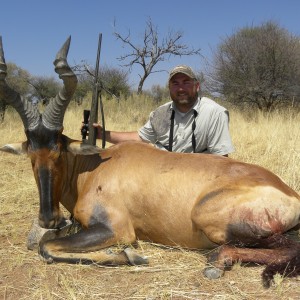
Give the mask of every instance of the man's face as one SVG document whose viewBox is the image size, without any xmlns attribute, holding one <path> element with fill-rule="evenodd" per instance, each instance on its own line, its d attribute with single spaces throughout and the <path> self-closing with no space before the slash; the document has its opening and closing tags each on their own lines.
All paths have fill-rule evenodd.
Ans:
<svg viewBox="0 0 300 300">
<path fill-rule="evenodd" d="M 180 111 L 185 112 L 189 110 L 194 104 L 197 99 L 200 86 L 199 82 L 193 79 L 182 73 L 178 73 L 173 76 L 169 82 L 170 97 L 174 102 L 176 106 Z"/>
</svg>

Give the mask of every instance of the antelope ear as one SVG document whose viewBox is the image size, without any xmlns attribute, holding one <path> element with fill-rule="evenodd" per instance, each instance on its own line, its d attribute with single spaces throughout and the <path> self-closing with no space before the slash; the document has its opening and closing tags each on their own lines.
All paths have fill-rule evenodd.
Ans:
<svg viewBox="0 0 300 300">
<path fill-rule="evenodd" d="M 99 154 L 102 150 L 102 149 L 96 146 L 91 145 L 82 143 L 83 142 L 71 140 L 69 138 L 67 145 L 67 150 L 75 155 L 79 155 L 77 154 L 84 155 L 88 155 Z"/>
<path fill-rule="evenodd" d="M 0 151 L 1 151 L 17 155 L 26 154 L 27 154 L 27 142 L 21 142 L 23 143 L 19 143 L 7 144 L 1 147 L 0 146 Z"/>
</svg>

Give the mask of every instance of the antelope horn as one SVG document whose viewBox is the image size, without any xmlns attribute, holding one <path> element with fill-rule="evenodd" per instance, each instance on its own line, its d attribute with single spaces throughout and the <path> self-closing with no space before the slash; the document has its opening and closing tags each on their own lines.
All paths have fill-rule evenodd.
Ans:
<svg viewBox="0 0 300 300">
<path fill-rule="evenodd" d="M 59 130 L 62 129 L 64 116 L 66 109 L 76 89 L 77 83 L 77 77 L 69 66 L 67 61 L 67 57 L 70 45 L 71 39 L 71 35 L 66 41 L 57 54 L 54 61 L 55 71 L 63 81 L 63 86 L 60 90 L 56 97 L 52 99 L 46 108 L 43 114 L 42 121 L 45 127 L 49 129 Z"/>
<path fill-rule="evenodd" d="M 40 116 L 39 112 L 36 106 L 18 93 L 16 91 L 9 87 L 5 79 L 7 74 L 7 66 L 5 62 L 3 47 L 2 42 L 2 38 L 0 35 L 0 98 L 13 107 L 14 107 L 19 114 L 21 118 L 25 128 L 25 130 L 31 130 L 35 128 L 38 124 Z"/>
<path fill-rule="evenodd" d="M 5 61 L 3 47 L 2 40 L 2 36 L 0 36 L 0 80 L 4 80 L 6 78 L 7 72 L 7 67 Z"/>
</svg>

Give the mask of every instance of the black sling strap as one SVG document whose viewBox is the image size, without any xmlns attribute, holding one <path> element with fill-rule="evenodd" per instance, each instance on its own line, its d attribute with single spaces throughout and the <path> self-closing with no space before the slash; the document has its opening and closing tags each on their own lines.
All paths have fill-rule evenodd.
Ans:
<svg viewBox="0 0 300 300">
<path fill-rule="evenodd" d="M 193 153 L 196 153 L 196 141 L 194 132 L 196 127 L 196 123 L 195 120 L 198 114 L 199 113 L 195 110 L 193 111 L 194 117 L 194 118 L 192 126 L 192 143 Z"/>
<path fill-rule="evenodd" d="M 171 119 L 170 117 L 171 122 L 170 129 L 169 140 L 169 144 L 168 151 L 172 152 L 173 139 L 174 123 L 175 114 L 175 110 L 172 110 Z"/>
<path fill-rule="evenodd" d="M 171 119 L 170 117 L 171 122 L 170 129 L 169 140 L 169 144 L 168 151 L 172 152 L 173 140 L 174 123 L 175 115 L 175 110 L 172 110 Z M 192 125 L 192 143 L 193 153 L 196 153 L 196 141 L 194 132 L 196 127 L 196 122 L 195 120 L 198 114 L 199 113 L 195 110 L 193 110 L 194 119 Z"/>
</svg>

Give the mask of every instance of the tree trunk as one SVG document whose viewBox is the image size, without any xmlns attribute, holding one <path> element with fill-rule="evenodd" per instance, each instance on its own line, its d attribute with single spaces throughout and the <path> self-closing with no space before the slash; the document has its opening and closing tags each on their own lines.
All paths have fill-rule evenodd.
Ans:
<svg viewBox="0 0 300 300">
<path fill-rule="evenodd" d="M 142 94 L 143 90 L 142 92 L 144 81 L 145 80 L 141 80 L 139 83 L 137 93 L 138 95 Z"/>
</svg>

